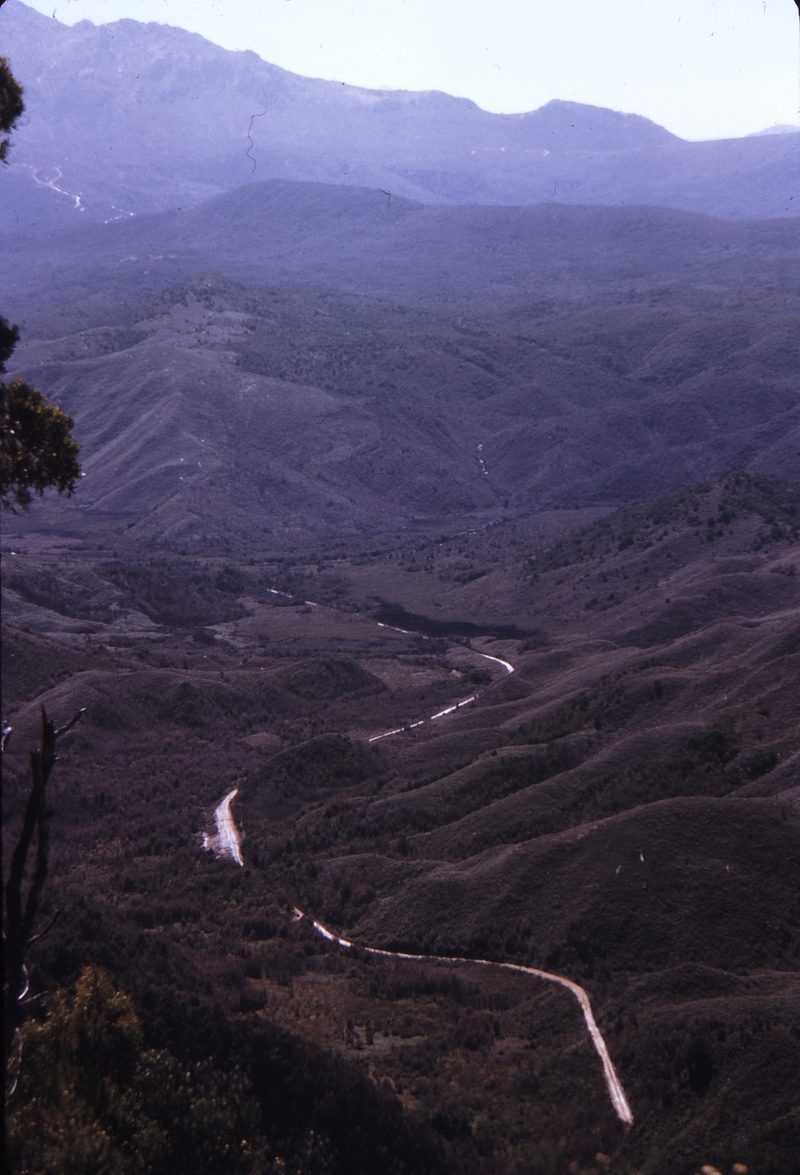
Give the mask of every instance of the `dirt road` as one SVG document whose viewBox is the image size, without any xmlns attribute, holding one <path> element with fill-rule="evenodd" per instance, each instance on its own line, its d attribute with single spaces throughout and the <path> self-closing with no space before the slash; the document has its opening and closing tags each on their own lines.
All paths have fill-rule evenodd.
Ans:
<svg viewBox="0 0 800 1175">
<path fill-rule="evenodd" d="M 605 1083 L 615 1111 L 622 1122 L 628 1125 L 633 1124 L 633 1117 L 627 1098 L 593 1014 L 589 997 L 584 989 L 567 978 L 541 970 L 516 964 L 479 959 L 456 957 L 415 955 L 401 952 L 395 952 L 354 943 L 334 934 L 321 924 L 312 919 L 313 928 L 323 937 L 346 948 L 357 948 L 373 955 L 429 963 L 435 962 L 465 964 L 500 968 L 522 973 L 565 987 L 574 995 L 580 1005 L 588 1031 L 602 1064 Z M 296 921 L 307 916 L 296 907 L 293 913 Z"/>
<path fill-rule="evenodd" d="M 241 853 L 241 838 L 231 812 L 231 803 L 238 793 L 238 787 L 234 789 L 226 795 L 216 809 L 214 814 L 217 831 L 216 835 L 203 834 L 203 848 L 212 851 L 221 856 L 228 856 L 240 866 L 244 865 Z"/>
</svg>

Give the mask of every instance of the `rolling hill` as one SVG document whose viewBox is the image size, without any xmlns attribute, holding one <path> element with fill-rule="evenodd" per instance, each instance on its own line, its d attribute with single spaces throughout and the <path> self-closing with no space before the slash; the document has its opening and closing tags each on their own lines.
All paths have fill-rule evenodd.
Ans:
<svg viewBox="0 0 800 1175">
<path fill-rule="evenodd" d="M 798 487 L 740 471 L 605 515 L 575 531 L 546 536 L 511 520 L 465 534 L 406 537 L 376 550 L 350 542 L 293 558 L 157 557 L 128 537 L 16 534 L 13 557 L 6 549 L 3 674 L 17 746 L 7 762 L 7 828 L 21 805 L 25 747 L 33 739 L 40 702 L 60 721 L 82 704 L 87 714 L 66 745 L 54 789 L 53 894 L 66 903 L 61 928 L 36 949 L 35 983 L 63 982 L 96 957 L 151 1007 L 162 1007 L 165 989 L 283 1028 L 350 1058 L 462 1156 L 455 1164 L 543 1164 L 547 1139 L 564 1161 L 597 1171 L 596 1153 L 608 1154 L 611 1171 L 661 1158 L 665 1170 L 691 1175 L 702 1161 L 786 1175 L 796 1154 L 798 770 Z M 635 1115 L 630 1133 L 619 1130 L 568 997 L 490 971 L 436 966 L 442 953 L 517 961 L 563 973 L 586 986 Z M 200 835 L 221 796 L 236 784 L 245 868 L 204 854 Z M 295 903 L 360 942 L 432 956 L 424 965 L 344 955 L 288 916 Z M 395 629 L 378 626 L 379 598 L 406 602 Z M 473 703 L 434 721 L 431 717 L 469 695 Z M 378 733 L 424 723 L 371 743 Z"/>
<path fill-rule="evenodd" d="M 14 353 L 14 370 L 72 414 L 84 448 L 84 479 L 74 504 L 52 503 L 43 512 L 71 527 L 88 512 L 171 544 L 294 542 L 414 526 L 452 525 L 545 509 L 606 508 L 739 465 L 796 478 L 798 472 L 795 295 L 767 281 L 791 248 L 744 249 L 745 262 L 727 261 L 733 229 L 716 222 L 689 222 L 694 230 L 673 285 L 657 285 L 656 218 L 646 219 L 652 269 L 627 278 L 642 237 L 635 229 L 629 248 L 605 246 L 618 271 L 580 258 L 580 231 L 590 240 L 599 211 L 561 209 L 564 238 L 546 237 L 535 263 L 508 248 L 518 272 L 506 284 L 508 302 L 485 309 L 480 260 L 469 262 L 473 291 L 455 261 L 469 253 L 453 229 L 452 265 L 442 256 L 432 273 L 461 278 L 462 305 L 366 293 L 368 278 L 340 290 L 285 280 L 269 286 L 245 286 L 214 275 L 179 281 L 148 298 L 113 304 L 96 271 L 84 271 L 84 293 L 75 280 L 71 308 L 57 283 L 21 321 L 25 340 Z M 402 248 L 382 267 L 371 238 L 362 247 L 385 286 L 402 283 Z M 720 230 L 723 240 L 716 257 L 692 271 L 689 253 Z M 524 238 L 532 256 L 549 214 L 527 209 L 534 222 Z M 504 242 L 512 241 L 515 214 L 493 209 L 501 218 Z M 629 229 L 631 210 L 607 213 Z M 668 251 L 675 225 L 662 228 L 661 246 Z M 426 291 L 426 275 L 413 272 L 414 288 Z M 739 293 L 738 280 L 749 275 L 747 298 Z M 111 268 L 114 294 L 124 287 Z M 556 297 L 567 281 L 574 296 Z M 635 279 L 637 294 L 619 290 Z M 549 240 L 552 261 L 541 257 Z M 414 245 L 424 254 L 424 235 Z"/>
<path fill-rule="evenodd" d="M 12 368 L 73 416 L 85 474 L 72 500 L 46 500 L 3 520 L 3 702 L 14 732 L 4 759 L 4 850 L 18 834 L 42 707 L 58 722 L 83 714 L 62 740 L 51 783 L 50 870 L 28 963 L 35 1004 L 23 1055 L 62 1057 L 11 1111 L 11 1135 L 30 1170 L 91 1138 L 127 1172 L 132 1152 L 157 1171 L 389 1175 L 630 1175 L 635 1172 L 800 1175 L 799 1010 L 800 690 L 800 401 L 797 382 L 797 221 L 786 214 L 797 134 L 690 145 L 636 116 L 559 103 L 506 119 L 445 95 L 374 93 L 298 77 L 163 25 L 62 26 L 7 0 L 4 43 L 29 101 L 3 180 L 14 211 L 4 241 L 5 313 L 22 329 Z M 493 961 L 550 970 L 584 987 L 634 1113 L 630 1129 L 616 1115 L 572 994 Z M 59 1034 L 91 985 L 111 994 L 91 1033 Z M 241 854 L 226 857 L 215 831 L 222 797 L 241 835 Z M 127 1077 L 108 1038 L 108 1012 L 124 1013 Z M 356 943 L 352 950 L 320 936 L 295 906 Z M 370 955 L 364 945 L 420 957 Z"/>
</svg>

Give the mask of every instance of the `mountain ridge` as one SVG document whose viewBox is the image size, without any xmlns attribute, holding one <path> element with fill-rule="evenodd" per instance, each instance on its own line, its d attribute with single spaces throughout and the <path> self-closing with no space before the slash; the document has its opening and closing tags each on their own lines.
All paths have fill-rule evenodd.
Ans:
<svg viewBox="0 0 800 1175">
<path fill-rule="evenodd" d="M 569 203 L 666 205 L 735 219 L 791 215 L 798 144 L 791 135 L 753 137 L 709 143 L 687 143 L 641 116 L 560 101 L 518 115 L 490 115 L 470 101 L 435 92 L 371 91 L 296 75 L 263 61 L 250 51 L 229 52 L 185 30 L 130 21 L 96 27 L 85 21 L 68 28 L 26 7 L 21 0 L 9 0 L 3 7 L 6 49 L 25 89 L 28 113 L 17 129 L 11 165 L 21 186 L 13 214 L 26 224 L 32 223 L 28 202 L 36 187 L 45 199 L 36 215 L 52 222 L 81 215 L 100 220 L 188 204 L 262 176 L 382 188 L 426 203 L 535 203 L 554 198 Z"/>
<path fill-rule="evenodd" d="M 264 287 L 243 286 L 211 275 L 178 283 L 150 299 L 123 307 L 118 326 L 78 328 L 47 341 L 30 330 L 16 351 L 13 373 L 34 383 L 72 415 L 84 444 L 85 476 L 76 502 L 45 505 L 39 511 L 67 526 L 96 514 L 128 518 L 136 533 L 158 542 L 248 541 L 248 533 L 282 543 L 363 532 L 371 527 L 454 525 L 535 510 L 610 507 L 642 496 L 650 488 L 676 489 L 684 481 L 738 464 L 797 477 L 794 314 L 781 296 L 750 297 L 735 309 L 727 292 L 696 291 L 687 306 L 681 285 L 670 297 L 659 291 L 618 303 L 616 296 L 483 316 L 482 305 L 439 309 L 287 283 Z"/>
<path fill-rule="evenodd" d="M 618 1175 L 647 1170 L 798 1175 L 800 737 L 800 400 L 798 396 L 798 224 L 779 202 L 796 135 L 757 136 L 747 143 L 686 144 L 617 114 L 560 103 L 508 120 L 442 94 L 388 95 L 302 79 L 172 30 L 133 22 L 69 32 L 53 21 L 18 59 L 31 103 L 1 178 L 10 193 L 4 313 L 21 326 L 12 369 L 73 416 L 85 473 L 72 500 L 49 498 L 3 521 L 3 707 L 15 731 L 4 758 L 3 828 L 10 845 L 22 821 L 43 706 L 58 725 L 83 712 L 59 744 L 42 934 L 26 959 L 33 996 L 65 992 L 87 967 L 102 969 L 141 1019 L 146 1047 L 171 1048 L 183 1091 L 198 1061 L 232 1147 L 219 1160 L 178 1112 L 164 1122 L 187 1170 L 262 1175 L 263 1170 Z M 62 1109 L 101 1132 L 108 1117 L 24 1080 L 15 1129 L 33 1163 L 76 1148 Z M 578 1010 L 568 993 L 470 958 L 552 970 L 584 988 L 635 1115 L 629 1130 L 615 1119 Z M 120 1170 L 130 1158 L 130 1123 L 148 1122 L 135 1089 L 124 1088 Z M 217 857 L 220 807 L 242 834 L 236 859 Z M 355 942 L 351 951 L 319 938 L 295 906 Z M 24 1031 L 60 1042 L 58 1016 L 41 1014 Z M 367 955 L 357 945 L 411 947 L 416 961 Z M 41 27 L 16 0 L 8 0 L 1 18 Z M 218 103 L 197 62 L 220 66 Z M 239 1088 L 247 1094 L 247 1125 L 230 1110 Z"/>
</svg>

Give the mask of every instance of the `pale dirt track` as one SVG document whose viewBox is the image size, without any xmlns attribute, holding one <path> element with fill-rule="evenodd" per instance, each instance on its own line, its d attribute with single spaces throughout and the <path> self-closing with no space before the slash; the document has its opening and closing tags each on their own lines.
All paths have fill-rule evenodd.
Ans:
<svg viewBox="0 0 800 1175">
<path fill-rule="evenodd" d="M 216 835 L 203 834 L 203 847 L 208 850 L 213 851 L 220 856 L 229 856 L 240 866 L 244 865 L 240 845 L 240 836 L 230 809 L 232 801 L 238 793 L 238 787 L 234 789 L 226 795 L 216 809 L 214 814 L 217 831 Z"/>
<path fill-rule="evenodd" d="M 615 1111 L 622 1122 L 628 1125 L 633 1124 L 633 1116 L 623 1088 L 607 1050 L 604 1040 L 594 1018 L 589 997 L 583 988 L 567 978 L 541 970 L 516 964 L 458 957 L 418 955 L 375 948 L 352 942 L 334 934 L 317 921 L 311 919 L 314 929 L 323 937 L 346 948 L 355 948 L 377 956 L 429 963 L 438 962 L 496 967 L 526 974 L 536 978 L 555 983 L 569 990 L 579 1002 L 588 1031 L 602 1064 L 605 1083 Z M 293 916 L 298 920 L 307 916 L 295 907 Z"/>
<path fill-rule="evenodd" d="M 315 930 L 323 937 L 346 948 L 356 948 L 377 956 L 424 962 L 452 963 L 496 967 L 517 972 L 560 985 L 570 991 L 580 1005 L 589 1034 L 602 1063 L 604 1079 L 614 1109 L 621 1121 L 627 1125 L 633 1124 L 633 1116 L 623 1088 L 610 1057 L 603 1037 L 594 1018 L 588 994 L 581 986 L 562 976 L 517 964 L 457 957 L 425 956 L 390 951 L 353 943 L 334 934 L 318 922 L 311 920 Z M 238 787 L 226 795 L 215 811 L 217 836 L 204 835 L 203 846 L 222 856 L 230 856 L 238 865 L 243 866 L 239 833 L 232 816 L 230 806 L 238 791 Z M 476 700 L 476 694 L 430 717 L 427 721 L 433 721 L 456 712 L 462 707 Z M 423 724 L 423 719 L 407 727 L 400 727 L 370 738 L 368 742 L 375 742 Z M 514 667 L 507 661 L 485 654 L 478 655 L 501 664 L 509 674 L 514 672 Z M 295 907 L 294 914 L 297 920 L 307 916 Z"/>
<path fill-rule="evenodd" d="M 462 707 L 476 701 L 477 695 L 472 695 L 433 715 L 428 719 L 421 719 L 411 725 L 393 729 L 371 737 L 366 740 L 369 744 L 420 726 L 427 721 L 434 721 L 455 712 Z M 508 661 L 483 653 L 476 653 L 481 657 L 502 665 L 509 674 L 514 673 L 514 667 Z M 394 631 L 408 635 L 414 635 L 404 630 L 378 622 L 378 627 L 390 628 Z"/>
</svg>

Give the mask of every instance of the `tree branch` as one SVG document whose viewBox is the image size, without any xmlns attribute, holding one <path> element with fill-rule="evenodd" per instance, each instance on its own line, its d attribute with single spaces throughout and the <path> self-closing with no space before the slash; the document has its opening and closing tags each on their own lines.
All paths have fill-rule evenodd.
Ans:
<svg viewBox="0 0 800 1175">
<path fill-rule="evenodd" d="M 56 759 L 56 740 L 74 726 L 84 712 L 80 711 L 64 726 L 57 730 L 41 707 L 41 748 L 30 753 L 31 786 L 24 813 L 22 829 L 12 855 L 10 870 L 5 892 L 6 922 L 5 930 L 4 1003 L 4 1059 L 9 1056 L 22 1017 L 20 1001 L 25 985 L 25 954 L 30 943 L 43 887 L 47 876 L 49 841 L 49 815 L 46 802 L 46 786 Z M 23 877 L 35 834 L 37 839 L 36 859 L 27 896 L 23 903 Z M 45 929 L 44 934 L 55 919 L 57 913 Z"/>
<path fill-rule="evenodd" d="M 30 943 L 38 941 L 48 933 L 55 923 L 63 911 L 63 908 L 59 908 L 53 915 L 48 923 L 38 932 L 29 939 Z"/>
<path fill-rule="evenodd" d="M 75 726 L 82 716 L 86 711 L 86 707 L 82 707 L 65 725 L 54 731 L 54 738 L 56 740 L 64 735 Z"/>
</svg>

